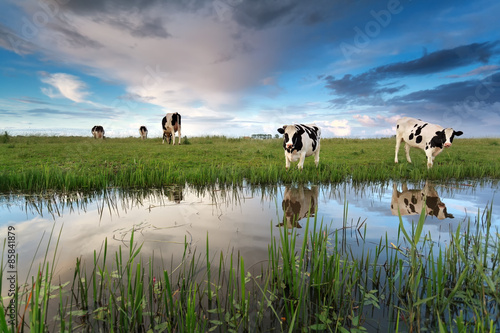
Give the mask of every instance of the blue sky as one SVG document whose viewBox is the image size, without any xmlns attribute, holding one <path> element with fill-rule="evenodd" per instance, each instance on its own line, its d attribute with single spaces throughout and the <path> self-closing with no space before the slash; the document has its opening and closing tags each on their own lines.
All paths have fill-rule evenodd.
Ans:
<svg viewBox="0 0 500 333">
<path fill-rule="evenodd" d="M 500 39 L 498 25 L 500 5 L 499 1 L 479 1 L 391 0 L 385 1 L 211 0 L 8 0 L 0 2 L 0 130 L 13 134 L 90 135 L 91 126 L 102 125 L 110 137 L 138 136 L 138 126 L 147 125 L 151 136 L 161 136 L 161 120 L 168 111 L 182 114 L 182 135 L 190 137 L 204 135 L 244 136 L 259 133 L 277 134 L 276 128 L 293 123 L 315 123 L 322 128 L 323 137 L 376 137 L 393 135 L 396 120 L 403 116 L 411 116 L 463 131 L 466 137 L 500 137 Z"/>
</svg>

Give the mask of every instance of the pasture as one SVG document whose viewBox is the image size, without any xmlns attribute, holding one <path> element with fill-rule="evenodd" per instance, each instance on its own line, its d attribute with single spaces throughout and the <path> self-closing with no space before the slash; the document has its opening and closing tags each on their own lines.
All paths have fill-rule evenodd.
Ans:
<svg viewBox="0 0 500 333">
<path fill-rule="evenodd" d="M 438 156 L 433 169 L 427 171 L 425 153 L 415 148 L 411 149 L 412 164 L 407 163 L 404 157 L 404 147 L 400 148 L 398 165 L 394 163 L 395 138 L 371 139 L 322 139 L 319 168 L 315 169 L 313 158 L 306 158 L 303 171 L 298 171 L 294 163 L 287 172 L 281 139 L 259 140 L 219 137 L 203 137 L 183 138 L 183 144 L 174 146 L 161 143 L 161 138 L 141 139 L 137 137 L 96 140 L 89 137 L 11 136 L 4 134 L 0 143 L 0 192 L 14 191 L 33 192 L 48 190 L 92 190 L 110 187 L 131 188 L 145 188 L 188 183 L 196 185 L 219 184 L 240 184 L 244 181 L 255 184 L 296 183 L 333 183 L 349 180 L 357 182 L 366 181 L 410 180 L 417 181 L 425 179 L 434 180 L 500 178 L 500 139 L 493 138 L 473 139 L 458 138 L 453 145 Z"/>
</svg>

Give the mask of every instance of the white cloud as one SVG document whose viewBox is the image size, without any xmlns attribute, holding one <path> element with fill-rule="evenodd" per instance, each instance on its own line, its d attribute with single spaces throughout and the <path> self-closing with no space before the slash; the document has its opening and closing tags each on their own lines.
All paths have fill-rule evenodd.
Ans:
<svg viewBox="0 0 500 333">
<path fill-rule="evenodd" d="M 175 111 L 198 103 L 214 109 L 229 108 L 236 109 L 242 102 L 242 97 L 248 88 L 268 86 L 262 94 L 280 94 L 279 83 L 269 73 L 274 69 L 286 44 L 293 42 L 282 38 L 285 27 L 274 27 L 263 31 L 244 28 L 231 21 L 218 21 L 209 16 L 202 16 L 196 13 L 178 12 L 174 15 L 167 16 L 164 21 L 168 23 L 168 38 L 155 38 L 135 35 L 104 18 L 99 19 L 66 13 L 67 24 L 73 33 L 54 34 L 51 28 L 40 30 L 38 44 L 53 45 L 52 56 L 85 68 L 88 73 L 104 80 L 124 84 L 128 93 L 136 95 L 140 100 Z M 148 16 L 155 17 L 154 8 L 147 13 L 129 13 L 128 21 L 140 21 Z M 84 45 L 75 48 L 76 41 L 71 39 L 74 35 L 85 36 L 86 40 L 90 40 L 99 47 Z M 65 97 L 71 96 L 67 92 Z"/>
<path fill-rule="evenodd" d="M 353 116 L 354 120 L 355 119 L 363 125 L 365 126 L 372 127 L 377 126 L 377 122 L 373 119 L 370 117 L 366 115 L 361 115 L 358 114 Z"/>
<path fill-rule="evenodd" d="M 63 73 L 59 73 L 51 74 L 43 73 L 41 80 L 42 82 L 52 86 L 52 88 L 42 87 L 42 92 L 49 97 L 54 98 L 61 96 L 71 100 L 78 103 L 85 102 L 85 98 L 90 94 L 84 90 L 87 88 L 85 83 L 80 80 L 76 77 L 72 75 Z M 53 87 L 57 92 L 58 93 L 54 93 Z"/>
<path fill-rule="evenodd" d="M 342 119 L 340 120 L 334 120 L 329 122 L 325 122 L 323 126 L 326 130 L 332 133 L 336 136 L 345 137 L 349 136 L 351 133 L 351 127 L 347 119 Z"/>
</svg>

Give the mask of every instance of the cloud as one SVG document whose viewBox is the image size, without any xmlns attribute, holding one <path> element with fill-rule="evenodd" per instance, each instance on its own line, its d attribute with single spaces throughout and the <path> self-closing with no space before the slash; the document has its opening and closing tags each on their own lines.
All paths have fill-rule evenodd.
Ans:
<svg viewBox="0 0 500 333">
<path fill-rule="evenodd" d="M 352 117 L 364 127 L 381 128 L 386 128 L 387 126 L 394 127 L 397 121 L 402 116 L 398 115 L 392 116 L 387 116 L 380 114 L 373 116 L 356 114 Z M 380 130 L 375 132 L 375 134 L 383 134 L 388 131 L 392 131 L 392 129 L 386 129 Z"/>
<path fill-rule="evenodd" d="M 488 63 L 491 57 L 499 52 L 498 48 L 499 42 L 494 40 L 494 42 L 474 43 L 467 45 L 459 46 L 451 49 L 447 49 L 425 54 L 420 58 L 410 61 L 396 63 L 378 67 L 374 71 L 382 77 L 400 77 L 408 75 L 422 75 L 442 72 L 448 70 L 465 66 L 476 63 Z"/>
<path fill-rule="evenodd" d="M 0 47 L 14 52 L 17 54 L 22 55 L 33 53 L 38 47 L 33 43 L 25 38 L 20 37 L 16 32 L 7 27 L 2 23 L 0 23 Z"/>
<path fill-rule="evenodd" d="M 358 114 L 353 116 L 353 118 L 357 120 L 359 122 L 364 126 L 371 127 L 377 126 L 377 121 L 367 115 L 361 115 Z"/>
<path fill-rule="evenodd" d="M 466 77 L 482 75 L 491 74 L 494 72 L 498 71 L 500 68 L 500 66 L 496 65 L 484 65 L 486 66 L 481 66 L 465 73 L 464 74 L 448 75 L 445 77 L 450 78 L 462 78 Z"/>
<path fill-rule="evenodd" d="M 86 102 L 85 98 L 90 94 L 84 90 L 87 88 L 86 84 L 73 75 L 62 73 L 48 74 L 50 73 L 41 73 L 41 81 L 51 86 L 52 87 L 46 88 L 47 87 L 42 88 L 42 92 L 51 98 L 56 98 L 61 96 L 78 103 Z M 55 88 L 56 92 L 53 92 Z"/>
<path fill-rule="evenodd" d="M 335 120 L 328 122 L 324 122 L 322 128 L 324 128 L 328 131 L 332 133 L 336 136 L 342 137 L 346 137 L 350 135 L 351 133 L 351 126 L 349 125 L 349 121 L 346 119 L 342 119 L 340 120 Z"/>
<path fill-rule="evenodd" d="M 431 89 L 427 89 L 418 91 L 402 96 L 391 99 L 388 103 L 409 103 L 422 102 L 435 103 L 447 105 L 464 104 L 478 102 L 489 104 L 500 102 L 500 71 L 481 80 L 476 79 L 440 85 Z"/>
<path fill-rule="evenodd" d="M 398 62 L 376 67 L 370 70 L 357 75 L 347 74 L 339 79 L 330 75 L 325 77 L 326 86 L 331 92 L 339 97 L 331 101 L 334 103 L 345 103 L 354 102 L 361 97 L 363 102 L 379 105 L 383 102 L 382 97 L 385 95 L 392 95 L 396 93 L 401 92 L 408 87 L 404 84 L 400 84 L 394 80 L 405 78 L 409 76 L 419 76 L 438 73 L 478 63 L 487 63 L 492 56 L 500 54 L 498 47 L 499 41 L 494 42 L 474 43 L 457 47 L 451 49 L 447 49 L 425 54 L 421 57 L 410 61 Z"/>
</svg>

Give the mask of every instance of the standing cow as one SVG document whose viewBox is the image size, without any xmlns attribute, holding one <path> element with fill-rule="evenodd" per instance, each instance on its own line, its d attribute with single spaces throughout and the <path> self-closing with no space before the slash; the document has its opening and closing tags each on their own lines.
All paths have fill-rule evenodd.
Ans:
<svg viewBox="0 0 500 333">
<path fill-rule="evenodd" d="M 318 167 L 319 161 L 320 145 L 321 129 L 314 124 L 306 125 L 300 124 L 298 125 L 285 125 L 281 128 L 278 129 L 279 134 L 284 134 L 283 146 L 284 150 L 286 163 L 286 169 L 290 168 L 290 163 L 293 162 L 299 161 L 298 165 L 298 169 L 303 169 L 303 166 L 305 158 L 314 154 L 316 167 Z"/>
<path fill-rule="evenodd" d="M 407 161 L 411 163 L 409 152 L 411 147 L 415 147 L 424 150 L 427 157 L 427 168 L 432 168 L 434 159 L 438 155 L 442 152 L 443 148 L 450 147 L 455 136 L 460 136 L 464 133 L 461 131 L 455 131 L 451 128 L 442 129 L 443 127 L 416 119 L 407 117 L 404 117 L 397 120 L 395 158 L 395 163 L 398 163 L 398 154 L 401 141 L 405 141 L 405 148 Z"/>
<path fill-rule="evenodd" d="M 146 126 L 140 126 L 139 131 L 141 139 L 147 139 L 148 130 L 147 130 Z"/>
<path fill-rule="evenodd" d="M 173 136 L 173 145 L 175 145 L 175 132 L 179 133 L 178 134 L 178 144 L 181 145 L 181 115 L 177 113 L 167 113 L 165 117 L 162 119 L 163 139 L 162 144 L 167 140 L 169 145 L 172 140 Z"/>
<path fill-rule="evenodd" d="M 431 184 L 426 183 L 423 189 L 415 189 L 409 190 L 406 183 L 402 184 L 402 192 L 397 191 L 397 186 L 394 182 L 393 187 L 393 191 L 391 201 L 391 213 L 396 216 L 417 215 L 421 214 L 423 207 L 426 215 L 437 217 L 440 221 L 446 218 L 454 218 L 454 215 L 448 213 L 445 205 L 441 200 L 435 188 Z"/>
<path fill-rule="evenodd" d="M 310 189 L 305 187 L 292 187 L 286 186 L 282 203 L 283 212 L 284 214 L 282 223 L 275 226 L 280 227 L 285 226 L 289 229 L 296 228 L 302 228 L 302 226 L 298 223 L 301 219 L 309 217 L 314 217 L 317 209 L 318 197 L 318 187 L 314 186 Z"/>
<path fill-rule="evenodd" d="M 98 138 L 104 139 L 104 136 L 105 132 L 102 126 L 98 125 L 95 126 L 94 125 L 91 131 L 92 134 L 95 139 Z"/>
</svg>

